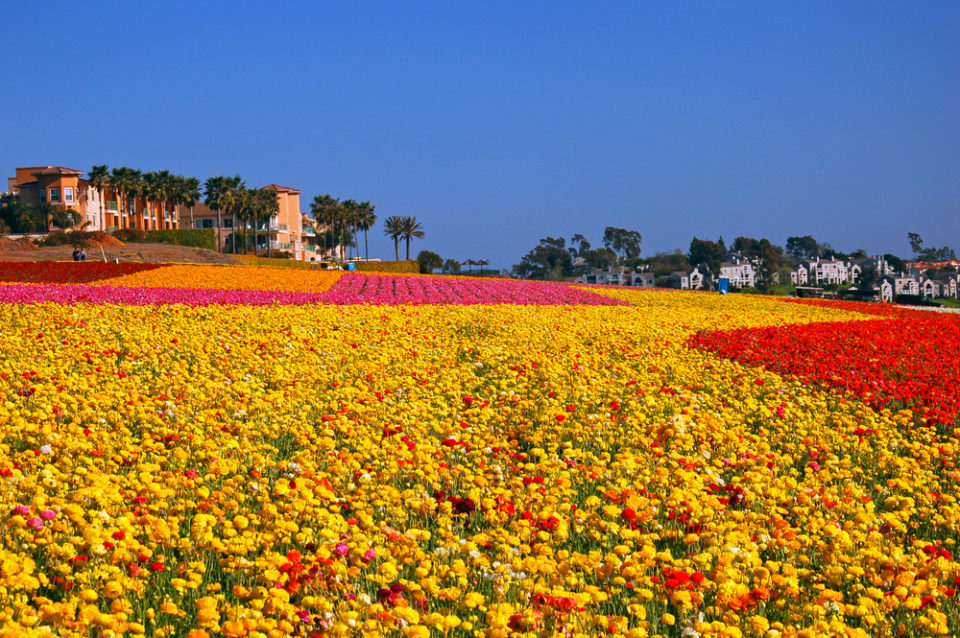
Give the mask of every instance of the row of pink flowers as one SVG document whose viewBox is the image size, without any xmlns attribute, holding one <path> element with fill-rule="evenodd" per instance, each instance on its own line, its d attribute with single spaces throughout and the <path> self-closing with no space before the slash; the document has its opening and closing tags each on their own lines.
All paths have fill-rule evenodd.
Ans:
<svg viewBox="0 0 960 638">
<path fill-rule="evenodd" d="M 182 304 L 194 306 L 223 305 L 246 305 L 259 306 L 275 304 L 299 305 L 322 302 L 325 294 L 315 293 L 210 289 L 98 286 L 75 284 L 65 285 L 43 284 L 11 284 L 0 286 L 0 303 L 18 303 L 27 304 L 49 302 L 71 305 L 78 304 L 113 304 L 139 306 L 150 305 Z"/>
<path fill-rule="evenodd" d="M 560 283 L 525 281 L 501 279 L 427 277 L 416 277 L 347 273 L 323 296 L 323 303 L 348 305 L 354 304 L 389 305 L 455 304 L 462 305 L 491 304 L 535 305 L 626 305 L 625 302 L 578 289 Z"/>
<path fill-rule="evenodd" d="M 298 305 L 318 303 L 340 305 L 506 304 L 519 305 L 627 305 L 622 301 L 557 283 L 509 280 L 505 279 L 408 277 L 400 276 L 356 274 L 343 275 L 332 289 L 324 293 L 214 289 L 102 286 L 79 284 L 16 284 L 0 285 L 0 303 L 32 303 L 51 302 L 67 304 L 98 304 L 149 305 L 182 304 L 194 306 L 221 305 L 249 305 L 258 306 L 275 304 Z"/>
</svg>

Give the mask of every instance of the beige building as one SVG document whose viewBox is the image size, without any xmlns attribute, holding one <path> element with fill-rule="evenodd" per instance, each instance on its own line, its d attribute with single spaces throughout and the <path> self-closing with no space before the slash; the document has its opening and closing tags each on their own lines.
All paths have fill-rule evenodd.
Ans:
<svg viewBox="0 0 960 638">
<path fill-rule="evenodd" d="M 257 227 L 257 252 L 262 253 L 268 251 L 267 240 L 270 252 L 288 252 L 295 260 L 306 261 L 319 261 L 321 256 L 316 243 L 316 231 L 312 220 L 300 211 L 300 190 L 275 184 L 271 184 L 263 188 L 276 192 L 278 202 L 278 213 L 268 222 L 258 222 Z M 180 211 L 183 224 L 193 228 L 217 229 L 217 213 L 201 202 L 194 207 L 192 214 L 187 210 Z M 228 239 L 233 233 L 233 219 L 228 215 L 222 215 L 222 226 L 219 231 L 223 245 L 227 245 Z M 238 246 L 238 252 L 242 252 L 242 247 Z M 238 226 L 242 226 L 242 222 L 238 221 Z M 249 242 L 252 248 L 253 240 Z M 253 231 L 251 223 L 251 235 Z"/>
</svg>

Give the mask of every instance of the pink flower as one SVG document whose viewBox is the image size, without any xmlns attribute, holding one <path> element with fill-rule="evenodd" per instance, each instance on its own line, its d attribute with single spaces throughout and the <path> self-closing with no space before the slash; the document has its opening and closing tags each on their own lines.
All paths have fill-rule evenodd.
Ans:
<svg viewBox="0 0 960 638">
<path fill-rule="evenodd" d="M 334 554 L 340 557 L 346 556 L 349 552 L 349 547 L 345 542 L 340 542 L 335 545 Z"/>
<path fill-rule="evenodd" d="M 37 531 L 43 530 L 44 526 L 43 522 L 40 518 L 34 517 L 27 520 L 27 526 Z"/>
<path fill-rule="evenodd" d="M 29 507 L 22 505 L 18 505 L 13 510 L 13 515 L 18 516 L 25 516 L 29 515 L 30 511 Z"/>
<path fill-rule="evenodd" d="M 199 475 L 196 471 L 192 469 L 187 469 L 184 474 L 189 478 L 195 478 Z"/>
<path fill-rule="evenodd" d="M 41 511 L 39 515 L 43 520 L 49 521 L 54 519 L 57 517 L 57 513 L 52 510 L 47 509 Z"/>
<path fill-rule="evenodd" d="M 376 559 L 377 555 L 374 549 L 368 549 L 362 556 L 362 560 L 365 562 L 370 562 Z"/>
</svg>

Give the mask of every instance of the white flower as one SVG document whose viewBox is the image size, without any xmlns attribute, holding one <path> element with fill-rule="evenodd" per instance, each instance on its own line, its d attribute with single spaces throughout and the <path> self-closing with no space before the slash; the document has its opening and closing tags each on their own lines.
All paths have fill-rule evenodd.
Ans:
<svg viewBox="0 0 960 638">
<path fill-rule="evenodd" d="M 51 446 L 49 445 L 45 445 L 41 446 L 40 451 L 43 454 L 52 454 L 53 450 Z"/>
</svg>

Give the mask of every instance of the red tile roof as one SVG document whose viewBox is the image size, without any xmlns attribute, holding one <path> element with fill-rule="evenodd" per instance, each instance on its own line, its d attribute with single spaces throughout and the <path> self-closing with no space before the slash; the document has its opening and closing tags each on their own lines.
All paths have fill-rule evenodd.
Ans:
<svg viewBox="0 0 960 638">
<path fill-rule="evenodd" d="M 52 167 L 48 167 L 45 169 L 32 174 L 34 176 L 57 175 L 82 175 L 84 171 L 82 171 L 61 166 L 56 166 Z"/>
<path fill-rule="evenodd" d="M 283 192 L 295 194 L 300 194 L 303 192 L 300 190 L 275 184 L 271 184 L 262 188 L 272 190 L 279 192 Z"/>
</svg>

